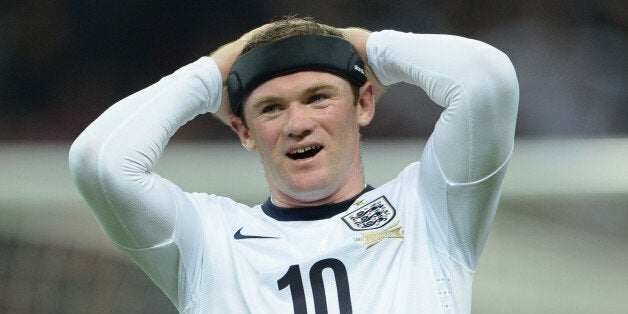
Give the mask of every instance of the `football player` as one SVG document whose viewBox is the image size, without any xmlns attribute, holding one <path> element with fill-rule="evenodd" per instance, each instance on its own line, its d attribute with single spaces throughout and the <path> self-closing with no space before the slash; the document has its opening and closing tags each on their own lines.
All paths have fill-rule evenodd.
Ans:
<svg viewBox="0 0 628 314">
<path fill-rule="evenodd" d="M 500 189 L 513 148 L 518 99 L 518 84 L 512 64 L 504 53 L 480 41 L 455 36 L 406 33 L 390 30 L 372 32 L 357 28 L 340 29 L 301 18 L 287 18 L 256 29 L 111 106 L 78 137 L 70 150 L 70 168 L 78 188 L 109 238 L 150 276 L 181 312 L 199 313 L 336 313 L 470 313 L 472 280 L 499 201 Z M 231 127 L 247 149 L 258 153 L 268 182 L 269 200 L 252 208 L 226 196 L 187 192 L 152 171 L 169 140 L 179 127 L 198 115 L 210 112 Z M 418 161 L 407 166 L 395 179 L 379 187 L 368 185 L 363 176 L 360 149 L 360 129 L 372 121 L 377 100 L 387 86 L 402 81 L 419 87 L 437 104 L 445 108 Z"/>
</svg>

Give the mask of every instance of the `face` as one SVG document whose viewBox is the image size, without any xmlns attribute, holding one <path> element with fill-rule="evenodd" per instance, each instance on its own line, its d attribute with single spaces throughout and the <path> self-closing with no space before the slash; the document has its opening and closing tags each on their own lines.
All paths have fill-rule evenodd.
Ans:
<svg viewBox="0 0 628 314">
<path fill-rule="evenodd" d="M 360 156 L 360 139 L 359 128 L 368 124 L 372 118 L 374 111 L 374 102 L 370 83 L 365 84 L 360 90 L 357 104 L 349 82 L 339 77 L 326 72 L 304 71 L 272 79 L 257 87 L 248 97 L 244 104 L 244 116 L 246 120 L 246 127 L 237 117 L 232 122 L 232 126 L 248 149 L 256 149 L 260 156 L 275 204 L 281 206 L 307 206 L 341 201 L 352 197 L 364 188 Z"/>
</svg>

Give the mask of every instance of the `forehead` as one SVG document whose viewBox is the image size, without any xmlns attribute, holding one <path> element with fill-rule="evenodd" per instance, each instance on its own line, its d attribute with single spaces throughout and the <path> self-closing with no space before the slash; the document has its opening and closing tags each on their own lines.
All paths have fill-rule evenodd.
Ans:
<svg viewBox="0 0 628 314">
<path fill-rule="evenodd" d="M 263 97 L 268 97 L 287 98 L 296 97 L 311 87 L 319 85 L 328 85 L 337 89 L 341 92 L 345 91 L 350 92 L 351 88 L 350 83 L 345 79 L 331 73 L 318 71 L 302 71 L 277 77 L 269 80 L 256 87 L 248 96 L 244 103 L 245 107 Z"/>
</svg>

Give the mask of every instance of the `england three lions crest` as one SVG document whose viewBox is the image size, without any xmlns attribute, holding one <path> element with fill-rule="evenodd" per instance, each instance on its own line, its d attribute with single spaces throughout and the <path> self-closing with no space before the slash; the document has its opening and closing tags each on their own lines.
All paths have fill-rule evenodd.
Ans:
<svg viewBox="0 0 628 314">
<path fill-rule="evenodd" d="M 389 203 L 385 196 L 381 196 L 381 197 L 357 209 L 342 217 L 343 221 L 353 230 L 357 231 L 370 230 L 380 228 L 392 221 L 396 214 L 394 207 Z"/>
</svg>

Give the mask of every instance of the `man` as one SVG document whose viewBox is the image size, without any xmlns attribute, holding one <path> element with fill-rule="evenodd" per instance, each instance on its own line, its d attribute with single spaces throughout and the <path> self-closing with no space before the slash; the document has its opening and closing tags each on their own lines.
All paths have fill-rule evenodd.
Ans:
<svg viewBox="0 0 628 314">
<path fill-rule="evenodd" d="M 388 31 L 371 33 L 360 29 L 337 29 L 305 19 L 286 19 L 251 31 L 246 35 L 115 104 L 84 131 L 70 149 L 70 166 L 75 181 L 109 238 L 147 273 L 182 312 L 255 313 L 317 312 L 402 313 L 469 312 L 473 274 L 492 222 L 508 160 L 512 151 L 519 89 L 513 67 L 505 55 L 484 43 L 454 36 L 413 34 Z M 258 151 L 269 186 L 270 197 L 264 204 L 249 207 L 222 196 L 186 192 L 151 171 L 172 134 L 184 123 L 207 111 L 231 126 L 247 149 Z M 366 185 L 361 168 L 359 130 L 373 119 L 376 100 L 385 86 L 402 81 L 421 87 L 444 111 L 428 141 L 420 162 L 411 164 L 392 181 L 379 187 Z"/>
</svg>

